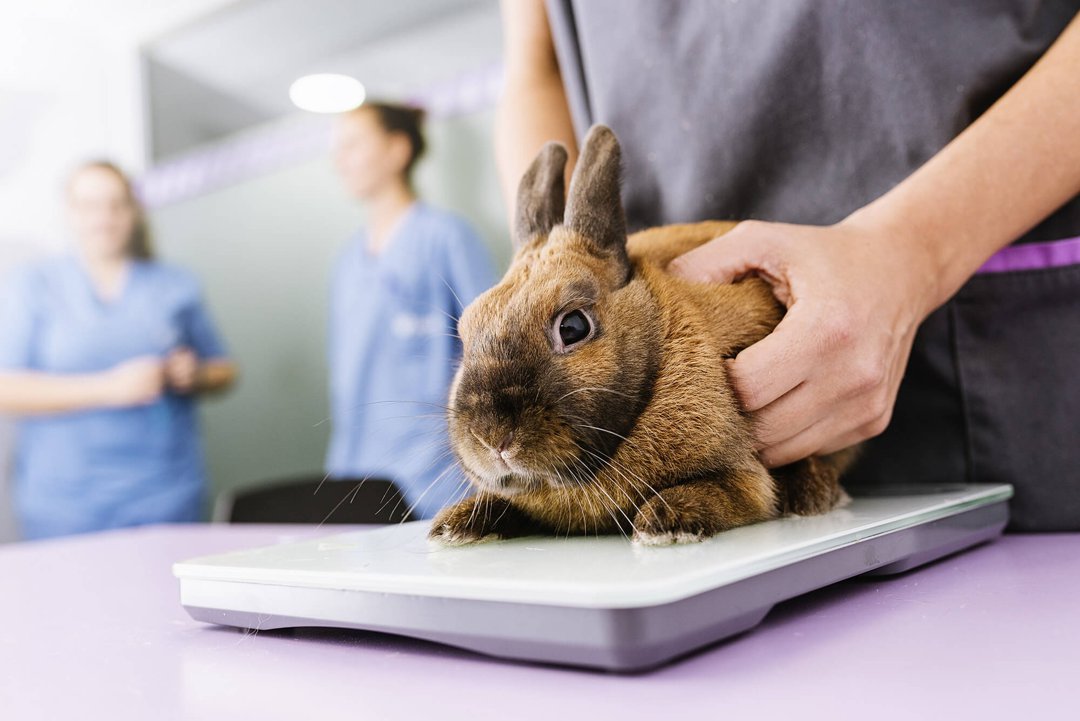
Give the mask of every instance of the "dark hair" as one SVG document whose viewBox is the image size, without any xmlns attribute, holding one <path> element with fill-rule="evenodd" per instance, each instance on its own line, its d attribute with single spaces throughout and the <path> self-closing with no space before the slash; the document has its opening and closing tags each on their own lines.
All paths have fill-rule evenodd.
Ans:
<svg viewBox="0 0 1080 721">
<path fill-rule="evenodd" d="M 422 126 L 425 114 L 422 108 L 397 104 L 381 102 L 365 102 L 356 111 L 368 110 L 373 111 L 379 123 L 387 133 L 400 133 L 406 136 L 411 148 L 411 154 L 404 170 L 404 176 L 408 179 L 414 166 L 423 154 L 426 146 L 422 130 Z"/>
<path fill-rule="evenodd" d="M 75 177 L 84 171 L 94 169 L 100 169 L 112 173 L 121 183 L 135 216 L 133 228 L 127 244 L 127 253 L 130 258 L 142 260 L 151 260 L 154 256 L 149 225 L 144 207 L 134 191 L 134 185 L 128 176 L 112 161 L 100 159 L 82 163 L 71 173 L 69 184 L 74 181 Z"/>
</svg>

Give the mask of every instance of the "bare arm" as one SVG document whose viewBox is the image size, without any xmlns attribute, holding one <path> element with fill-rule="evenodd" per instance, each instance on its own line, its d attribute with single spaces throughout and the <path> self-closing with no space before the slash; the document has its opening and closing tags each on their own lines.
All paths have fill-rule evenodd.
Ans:
<svg viewBox="0 0 1080 721">
<path fill-rule="evenodd" d="M 543 0 L 502 0 L 502 13 L 506 66 L 504 91 L 497 110 L 495 126 L 495 151 L 502 190 L 509 217 L 513 217 L 514 204 L 518 182 L 531 161 L 545 142 L 555 140 L 565 144 L 571 157 L 566 170 L 571 173 L 577 154 L 575 137 Z"/>
<path fill-rule="evenodd" d="M 163 366 L 161 360 L 150 356 L 130 360 L 104 372 L 87 374 L 60 374 L 31 371 L 0 371 L 0 412 L 15 415 L 42 415 L 67 413 L 94 409 L 144 405 L 155 401 L 162 393 L 164 381 Z"/>
<path fill-rule="evenodd" d="M 726 282 L 749 272 L 758 272 L 771 282 L 778 297 L 788 305 L 788 314 L 772 334 L 739 354 L 730 368 L 744 405 L 757 416 L 763 460 L 774 467 L 812 454 L 846 447 L 882 432 L 888 424 L 918 325 L 962 286 L 989 256 L 1021 235 L 1080 191 L 1080 16 L 1073 21 L 1038 63 L 987 112 L 916 172 L 885 195 L 832 227 L 816 227 L 752 221 L 676 260 L 672 268 L 690 279 Z"/>
<path fill-rule="evenodd" d="M 1038 62 L 1012 88 L 966 130 L 899 186 L 854 214 L 845 222 L 877 228 L 919 244 L 933 263 L 938 281 L 923 310 L 926 315 L 953 295 L 995 251 L 1005 247 L 1080 192 L 1080 18 L 1079 14 Z"/>
<path fill-rule="evenodd" d="M 59 375 L 20 371 L 16 372 L 0 372 L 0 412 L 15 415 L 61 413 L 85 410 L 104 406 L 106 397 L 104 380 L 99 374 L 81 375 Z"/>
<path fill-rule="evenodd" d="M 236 365 L 229 360 L 217 359 L 199 362 L 190 350 L 184 349 L 171 354 L 165 361 L 153 356 L 135 358 L 104 372 L 85 374 L 61 374 L 32 371 L 0 371 L 0 413 L 16 415 L 39 415 L 58 414 L 105 408 L 119 408 L 149 404 L 158 399 L 167 387 L 180 394 L 221 393 L 234 384 L 237 374 Z"/>
</svg>

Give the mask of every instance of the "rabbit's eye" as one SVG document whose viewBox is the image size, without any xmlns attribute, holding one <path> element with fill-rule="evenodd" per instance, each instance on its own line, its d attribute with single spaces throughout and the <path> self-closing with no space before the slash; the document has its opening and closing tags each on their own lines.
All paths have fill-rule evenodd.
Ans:
<svg viewBox="0 0 1080 721">
<path fill-rule="evenodd" d="M 564 347 L 570 346 L 587 338 L 591 330 L 591 325 L 587 316 L 581 310 L 575 310 L 563 316 L 559 323 L 558 330 L 560 339 Z"/>
</svg>

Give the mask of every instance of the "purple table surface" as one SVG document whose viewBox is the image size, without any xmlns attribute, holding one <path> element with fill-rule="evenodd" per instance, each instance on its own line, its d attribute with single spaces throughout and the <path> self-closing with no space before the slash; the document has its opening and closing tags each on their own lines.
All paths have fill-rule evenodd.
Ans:
<svg viewBox="0 0 1080 721">
<path fill-rule="evenodd" d="M 507 662 L 433 644 L 377 634 L 330 630 L 251 633 L 196 623 L 182 610 L 170 564 L 190 557 L 312 536 L 310 527 L 205 525 L 155 527 L 0 547 L 0 719 L 227 719 L 466 719 L 470 721 L 741 718 L 817 719 L 1080 718 L 1080 534 L 1010 536 L 899 577 L 851 580 L 777 606 L 758 629 L 646 674 L 620 675 Z M 323 535 L 347 530 L 338 527 L 317 532 Z"/>
</svg>

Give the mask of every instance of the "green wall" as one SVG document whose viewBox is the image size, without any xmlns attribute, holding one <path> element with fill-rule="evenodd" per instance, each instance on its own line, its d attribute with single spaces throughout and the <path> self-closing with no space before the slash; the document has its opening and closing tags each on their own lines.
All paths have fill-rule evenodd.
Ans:
<svg viewBox="0 0 1080 721">
<path fill-rule="evenodd" d="M 320 472 L 330 428 L 326 395 L 325 326 L 329 269 L 342 243 L 364 220 L 362 210 L 343 193 L 327 156 L 155 210 L 151 218 L 160 257 L 195 271 L 203 280 L 210 309 L 241 371 L 241 382 L 230 395 L 203 403 L 203 427 L 213 491 L 219 491 L 266 480 Z M 433 121 L 428 126 L 429 153 L 417 170 L 417 186 L 422 197 L 431 203 L 456 211 L 471 220 L 492 249 L 493 259 L 504 268 L 510 252 L 504 213 L 495 173 L 491 137 L 492 111 L 472 115 Z"/>
</svg>

